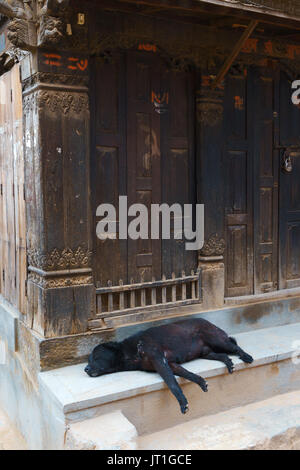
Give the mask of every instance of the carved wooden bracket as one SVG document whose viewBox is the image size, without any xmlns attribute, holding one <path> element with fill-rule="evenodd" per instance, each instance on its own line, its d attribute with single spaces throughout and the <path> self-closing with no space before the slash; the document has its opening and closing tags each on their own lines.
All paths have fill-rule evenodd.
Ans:
<svg viewBox="0 0 300 470">
<path fill-rule="evenodd" d="M 210 236 L 206 241 L 200 253 L 202 255 L 200 256 L 209 257 L 214 257 L 223 256 L 225 252 L 226 247 L 226 243 L 224 239 L 217 234 L 215 233 Z"/>
<path fill-rule="evenodd" d="M 8 27 L 8 40 L 15 46 L 23 50 L 31 51 L 33 49 L 40 46 L 57 45 L 64 37 L 67 33 L 67 29 L 69 9 L 69 0 L 0 0 L 0 13 L 7 17 L 9 22 Z"/>
</svg>

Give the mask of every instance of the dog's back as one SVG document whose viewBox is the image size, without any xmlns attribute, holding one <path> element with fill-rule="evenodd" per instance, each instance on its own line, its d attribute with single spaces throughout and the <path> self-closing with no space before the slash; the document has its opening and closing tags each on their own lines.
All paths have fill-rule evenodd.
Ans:
<svg viewBox="0 0 300 470">
<path fill-rule="evenodd" d="M 216 326 L 204 319 L 191 319 L 157 326 L 136 334 L 124 341 L 124 346 L 135 351 L 138 343 L 145 356 L 151 354 L 156 350 L 161 352 L 166 356 L 168 360 L 174 361 L 178 363 L 183 363 L 202 356 L 207 348 L 212 345 L 219 342 L 228 340 L 227 334 Z"/>
</svg>

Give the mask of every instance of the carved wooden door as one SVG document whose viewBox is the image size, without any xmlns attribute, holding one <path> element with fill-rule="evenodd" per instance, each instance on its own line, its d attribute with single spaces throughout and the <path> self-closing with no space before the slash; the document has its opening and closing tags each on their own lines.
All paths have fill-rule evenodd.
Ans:
<svg viewBox="0 0 300 470">
<path fill-rule="evenodd" d="M 254 292 L 258 294 L 278 290 L 278 192 L 279 158 L 278 144 L 279 132 L 279 108 L 278 71 L 271 69 L 259 68 L 252 73 L 252 98 L 253 108 L 252 117 L 254 170 L 254 261 L 255 265 L 254 276 Z"/>
<path fill-rule="evenodd" d="M 279 135 L 278 130 L 278 75 L 276 70 L 261 68 L 250 69 L 227 79 L 225 95 L 225 127 L 226 142 L 224 159 L 226 206 L 225 205 L 227 241 L 226 266 L 226 296 L 241 296 L 272 291 L 278 289 L 278 179 L 279 153 L 277 148 Z"/>
<path fill-rule="evenodd" d="M 103 203 L 112 203 L 118 208 L 119 195 L 128 195 L 128 206 L 135 204 L 142 204 L 146 206 L 150 215 L 150 204 L 172 203 L 187 204 L 196 202 L 194 142 L 194 88 L 192 74 L 188 72 L 169 70 L 164 61 L 154 52 L 127 52 L 113 55 L 108 61 L 97 59 L 95 66 L 94 97 L 92 111 L 94 124 L 92 166 L 92 192 L 94 228 L 97 222 L 95 214 L 98 206 Z M 184 241 L 174 239 L 171 232 L 171 240 L 164 241 L 147 239 L 131 240 L 108 240 L 104 241 L 94 238 L 95 254 L 94 267 L 95 279 L 105 286 L 109 280 L 116 285 L 121 280 L 125 283 L 145 281 L 151 281 L 154 276 L 158 281 L 162 276 L 171 277 L 173 272 L 178 278 L 185 270 L 187 274 L 197 267 L 197 252 L 186 252 Z M 128 223 L 132 221 L 133 217 L 128 217 Z M 149 220 L 149 236 L 151 226 Z"/>
<path fill-rule="evenodd" d="M 128 53 L 127 58 L 128 107 L 127 134 L 127 144 L 128 204 L 143 203 L 151 214 L 151 204 L 166 203 L 170 206 L 176 203 L 182 205 L 195 202 L 194 115 L 194 103 L 193 82 L 191 74 L 184 71 L 173 71 L 167 68 L 163 61 L 155 54 Z M 129 279 L 150 281 L 153 277 L 159 280 L 162 276 L 171 277 L 173 272 L 178 278 L 184 271 L 189 272 L 197 267 L 197 254 L 185 251 L 185 240 L 174 240 L 174 215 L 171 213 L 171 240 L 148 240 L 128 241 L 128 275 Z"/>
<path fill-rule="evenodd" d="M 280 288 L 282 289 L 300 287 L 300 108 L 292 104 L 291 97 L 291 82 L 283 72 L 280 83 L 280 143 L 279 147 L 280 151 L 280 215 L 279 234 L 280 238 L 279 249 L 280 268 L 279 272 Z M 290 159 L 291 167 L 290 172 L 286 172 L 282 167 L 285 159 Z"/>
<path fill-rule="evenodd" d="M 251 140 L 249 133 L 249 122 L 251 118 L 251 110 L 248 99 L 250 83 L 243 72 L 234 76 L 227 76 L 225 91 L 225 117 L 224 121 L 225 137 L 224 162 L 225 190 L 225 218 L 227 246 L 225 263 L 226 267 L 226 296 L 231 297 L 253 294 L 253 189 L 252 185 L 253 171 L 253 162 Z"/>
<path fill-rule="evenodd" d="M 161 199 L 161 155 L 160 132 L 160 115 L 154 111 L 154 95 L 158 97 L 160 93 L 160 69 L 155 55 L 151 54 L 129 53 L 127 57 L 127 107 L 128 111 L 127 128 L 127 171 L 128 205 L 137 204 L 142 204 L 147 207 L 149 217 L 151 213 L 151 204 L 160 203 Z M 142 281 L 151 281 L 153 276 L 157 279 L 161 279 L 161 240 L 151 240 L 149 236 L 148 239 L 128 240 L 128 278 L 136 282 Z M 150 217 L 148 223 L 148 235 L 150 232 Z"/>
</svg>

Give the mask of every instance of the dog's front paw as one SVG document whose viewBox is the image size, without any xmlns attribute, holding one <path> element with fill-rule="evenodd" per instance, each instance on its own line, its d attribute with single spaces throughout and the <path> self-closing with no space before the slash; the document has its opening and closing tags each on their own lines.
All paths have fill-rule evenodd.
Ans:
<svg viewBox="0 0 300 470">
<path fill-rule="evenodd" d="M 228 371 L 230 374 L 234 374 L 233 373 L 235 369 L 234 363 L 233 363 L 231 359 L 229 359 L 226 363 L 227 369 L 228 367 Z"/>
<path fill-rule="evenodd" d="M 203 379 L 201 379 L 199 383 L 199 385 L 204 392 L 208 392 L 208 386 L 207 382 Z"/>
<path fill-rule="evenodd" d="M 182 414 L 186 414 L 189 410 L 189 406 L 188 402 L 184 403 L 180 405 L 181 406 L 181 410 Z"/>
</svg>

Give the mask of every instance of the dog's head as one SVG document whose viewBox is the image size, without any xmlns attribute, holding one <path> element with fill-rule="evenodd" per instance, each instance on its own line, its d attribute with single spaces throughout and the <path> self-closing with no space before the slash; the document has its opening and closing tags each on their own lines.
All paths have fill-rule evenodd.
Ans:
<svg viewBox="0 0 300 470">
<path fill-rule="evenodd" d="M 88 364 L 84 371 L 91 377 L 95 377 L 116 372 L 120 370 L 122 354 L 121 347 L 118 343 L 114 342 L 110 342 L 105 344 L 97 346 L 93 351 L 89 357 Z"/>
</svg>

